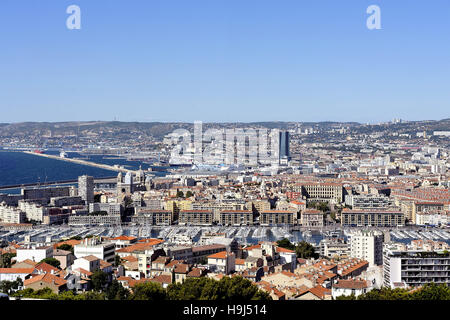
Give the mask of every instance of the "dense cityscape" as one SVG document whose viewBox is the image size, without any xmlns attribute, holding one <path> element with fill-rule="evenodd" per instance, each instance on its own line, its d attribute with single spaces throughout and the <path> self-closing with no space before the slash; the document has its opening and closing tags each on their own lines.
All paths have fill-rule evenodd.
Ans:
<svg viewBox="0 0 450 320">
<path fill-rule="evenodd" d="M 379 317 L 416 318 L 420 312 L 429 317 L 448 314 L 450 297 L 450 120 L 449 61 L 450 1 L 302 1 L 242 0 L 26 1 L 0 1 L 0 253 L 0 306 L 5 317 L 18 318 L 60 317 L 130 319 L 143 317 L 169 319 L 254 319 Z"/>
<path fill-rule="evenodd" d="M 77 122 L 1 124 L 0 129 L 0 156 L 25 155 L 29 166 L 37 160 L 49 161 L 49 174 L 54 163 L 78 166 L 79 170 L 97 169 L 101 176 L 74 173 L 69 178 L 61 179 L 56 171 L 50 180 L 38 171 L 22 181 L 18 174 L 0 183 L 0 236 L 1 242 L 0 289 L 9 299 L 128 300 L 195 299 L 326 300 L 404 297 L 422 299 L 430 289 L 438 292 L 440 299 L 449 299 L 450 269 L 450 189 L 450 120 L 432 121 L 406 121 L 395 119 L 389 123 L 369 124 L 330 122 L 316 123 L 274 122 L 260 123 L 205 123 L 200 141 L 180 138 L 195 132 L 195 125 L 186 123 Z M 248 155 L 253 148 L 260 150 L 261 143 L 252 144 L 251 132 L 270 131 L 272 151 L 270 158 L 258 157 L 253 163 Z M 219 143 L 227 131 L 233 133 L 231 159 L 223 155 L 226 148 Z M 238 155 L 240 146 L 245 150 L 243 158 Z M 204 134 L 208 130 L 215 130 L 213 134 Z"/>
</svg>

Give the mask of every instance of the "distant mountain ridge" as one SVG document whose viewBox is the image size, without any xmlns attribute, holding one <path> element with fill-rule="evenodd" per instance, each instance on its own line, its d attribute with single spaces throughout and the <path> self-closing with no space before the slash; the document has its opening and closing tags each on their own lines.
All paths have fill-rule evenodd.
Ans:
<svg viewBox="0 0 450 320">
<path fill-rule="evenodd" d="M 177 129 L 183 128 L 188 130 L 193 128 L 193 123 L 185 122 L 132 122 L 110 121 L 69 121 L 65 122 L 32 122 L 10 123 L 0 123 L 0 137 L 16 136 L 43 135 L 76 135 L 90 133 L 111 134 L 115 132 L 122 133 L 141 132 L 148 135 L 156 137 L 161 137 Z M 367 128 L 367 125 L 355 122 L 342 122 L 334 121 L 312 122 L 301 122 L 267 121 L 265 122 L 229 122 L 223 123 L 207 122 L 203 123 L 203 128 L 244 128 L 249 126 L 260 127 L 271 129 L 277 128 L 283 130 L 294 128 L 299 125 L 303 127 L 320 127 L 324 128 L 336 126 L 345 126 L 355 128 Z M 432 131 L 450 131 L 450 118 L 440 120 L 411 121 L 395 124 L 395 128 L 401 128 L 413 131 L 429 130 Z M 376 124 L 368 126 L 373 130 L 384 128 L 389 124 Z"/>
</svg>

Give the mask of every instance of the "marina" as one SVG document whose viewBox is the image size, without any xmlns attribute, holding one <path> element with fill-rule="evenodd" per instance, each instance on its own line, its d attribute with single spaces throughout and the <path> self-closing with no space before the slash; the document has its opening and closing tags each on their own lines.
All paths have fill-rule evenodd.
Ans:
<svg viewBox="0 0 450 320">
<path fill-rule="evenodd" d="M 317 245 L 323 238 L 335 238 L 348 239 L 353 229 L 348 228 L 327 230 L 323 229 L 296 231 L 289 231 L 289 227 L 273 226 L 275 227 L 259 226 L 181 226 L 176 225 L 168 226 L 150 226 L 146 225 L 132 226 L 128 225 L 118 226 L 72 227 L 63 224 L 62 226 L 37 226 L 29 230 L 0 230 L 0 241 L 33 242 L 45 243 L 63 241 L 75 237 L 85 237 L 89 236 L 100 237 L 117 237 L 123 235 L 136 237 L 137 239 L 150 238 L 159 238 L 175 244 L 194 244 L 203 239 L 216 236 L 236 239 L 240 244 L 254 244 L 260 241 L 275 241 L 285 238 L 295 243 L 303 240 Z M 403 229 L 381 230 L 390 234 L 392 241 L 409 242 L 416 239 L 450 242 L 450 231 L 443 229 L 427 228 L 422 230 Z"/>
</svg>

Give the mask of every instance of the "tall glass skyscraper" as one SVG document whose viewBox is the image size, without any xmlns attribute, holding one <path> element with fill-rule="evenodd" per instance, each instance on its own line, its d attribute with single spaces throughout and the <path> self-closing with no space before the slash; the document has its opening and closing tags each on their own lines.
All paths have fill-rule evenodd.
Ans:
<svg viewBox="0 0 450 320">
<path fill-rule="evenodd" d="M 289 149 L 289 132 L 287 131 L 280 131 L 279 134 L 279 157 L 280 159 L 285 158 L 289 159 L 290 158 Z"/>
</svg>

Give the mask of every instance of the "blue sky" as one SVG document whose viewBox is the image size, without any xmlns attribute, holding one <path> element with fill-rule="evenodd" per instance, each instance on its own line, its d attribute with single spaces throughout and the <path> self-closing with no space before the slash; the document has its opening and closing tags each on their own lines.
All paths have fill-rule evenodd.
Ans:
<svg viewBox="0 0 450 320">
<path fill-rule="evenodd" d="M 1 0 L 0 5 L 0 122 L 95 120 L 146 121 L 282 121 L 355 121 L 372 123 L 400 118 L 407 120 L 440 119 L 450 117 L 450 0 L 419 1 L 311 0 L 116 0 L 112 1 L 90 0 Z M 67 30 L 66 25 L 66 8 L 73 3 L 81 7 L 81 30 Z M 381 7 L 381 30 L 367 30 L 367 7 L 373 3 Z"/>
</svg>

